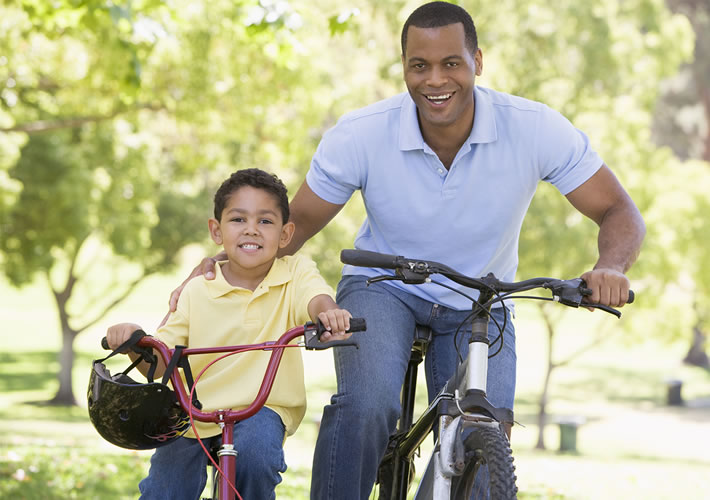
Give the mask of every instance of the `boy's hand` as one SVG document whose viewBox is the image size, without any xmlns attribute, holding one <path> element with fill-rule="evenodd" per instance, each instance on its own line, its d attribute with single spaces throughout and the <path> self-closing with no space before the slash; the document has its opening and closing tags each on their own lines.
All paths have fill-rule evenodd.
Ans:
<svg viewBox="0 0 710 500">
<path fill-rule="evenodd" d="M 346 333 L 350 326 L 349 319 L 352 317 L 348 310 L 336 308 L 337 309 L 330 309 L 319 313 L 318 317 L 328 330 L 321 336 L 320 341 L 325 342 L 335 340 L 343 340 L 349 338 L 353 333 Z"/>
<path fill-rule="evenodd" d="M 133 333 L 137 330 L 142 330 L 141 326 L 133 323 L 119 323 L 108 328 L 106 336 L 109 346 L 113 350 L 114 350 L 130 338 Z"/>
</svg>

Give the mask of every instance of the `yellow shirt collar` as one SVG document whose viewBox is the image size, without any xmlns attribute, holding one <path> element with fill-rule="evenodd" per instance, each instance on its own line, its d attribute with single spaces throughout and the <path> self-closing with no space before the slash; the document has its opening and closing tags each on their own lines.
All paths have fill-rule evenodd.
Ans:
<svg viewBox="0 0 710 500">
<path fill-rule="evenodd" d="M 292 277 L 287 262 L 282 258 L 277 258 L 272 265 L 272 266 L 264 279 L 252 293 L 259 295 L 268 291 L 269 287 L 281 285 L 290 281 Z M 228 283 L 222 272 L 221 267 L 222 262 L 218 262 L 215 267 L 216 275 L 214 280 L 205 280 L 208 292 L 212 298 L 218 298 L 236 290 L 250 291 L 243 288 L 234 286 Z"/>
</svg>

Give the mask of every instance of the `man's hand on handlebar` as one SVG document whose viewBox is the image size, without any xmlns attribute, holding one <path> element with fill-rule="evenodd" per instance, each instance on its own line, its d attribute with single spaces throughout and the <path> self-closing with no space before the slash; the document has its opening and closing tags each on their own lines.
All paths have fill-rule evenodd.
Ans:
<svg viewBox="0 0 710 500">
<path fill-rule="evenodd" d="M 169 311 L 162 320 L 159 327 L 165 324 L 170 314 L 176 310 L 179 297 L 187 283 L 193 278 L 204 275 L 206 280 L 213 280 L 215 277 L 215 267 L 217 262 L 221 260 L 226 260 L 226 252 L 222 252 L 213 257 L 206 257 L 193 270 L 187 278 L 171 293 L 169 301 Z"/>
<path fill-rule="evenodd" d="M 630 285 L 628 278 L 622 273 L 613 269 L 603 268 L 599 268 L 584 273 L 581 277 L 586 282 L 586 287 L 592 290 L 592 294 L 585 298 L 585 302 L 599 304 L 614 307 L 621 307 L 628 302 Z"/>
</svg>

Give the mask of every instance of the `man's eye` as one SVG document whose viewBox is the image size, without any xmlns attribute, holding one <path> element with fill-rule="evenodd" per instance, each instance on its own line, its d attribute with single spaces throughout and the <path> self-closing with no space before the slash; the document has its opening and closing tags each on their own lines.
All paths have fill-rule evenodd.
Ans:
<svg viewBox="0 0 710 500">
<path fill-rule="evenodd" d="M 456 62 L 448 62 L 447 65 L 449 67 L 457 67 L 459 64 Z"/>
</svg>

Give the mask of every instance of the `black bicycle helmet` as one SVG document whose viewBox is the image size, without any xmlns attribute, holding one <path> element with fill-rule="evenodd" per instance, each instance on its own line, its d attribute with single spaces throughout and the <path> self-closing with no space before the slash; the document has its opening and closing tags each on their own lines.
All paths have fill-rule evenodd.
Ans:
<svg viewBox="0 0 710 500">
<path fill-rule="evenodd" d="M 152 370 L 147 383 L 138 383 L 125 374 L 135 366 L 137 362 L 122 372 L 112 376 L 103 361 L 136 343 L 145 333 L 137 330 L 132 338 L 105 358 L 93 362 L 88 389 L 88 409 L 91 422 L 100 435 L 112 444 L 125 448 L 139 450 L 156 448 L 165 445 L 184 434 L 189 428 L 189 418 L 178 402 L 175 394 L 166 383 L 152 381 Z M 140 358 L 151 363 L 156 363 L 156 357 L 151 353 L 146 351 Z"/>
</svg>

